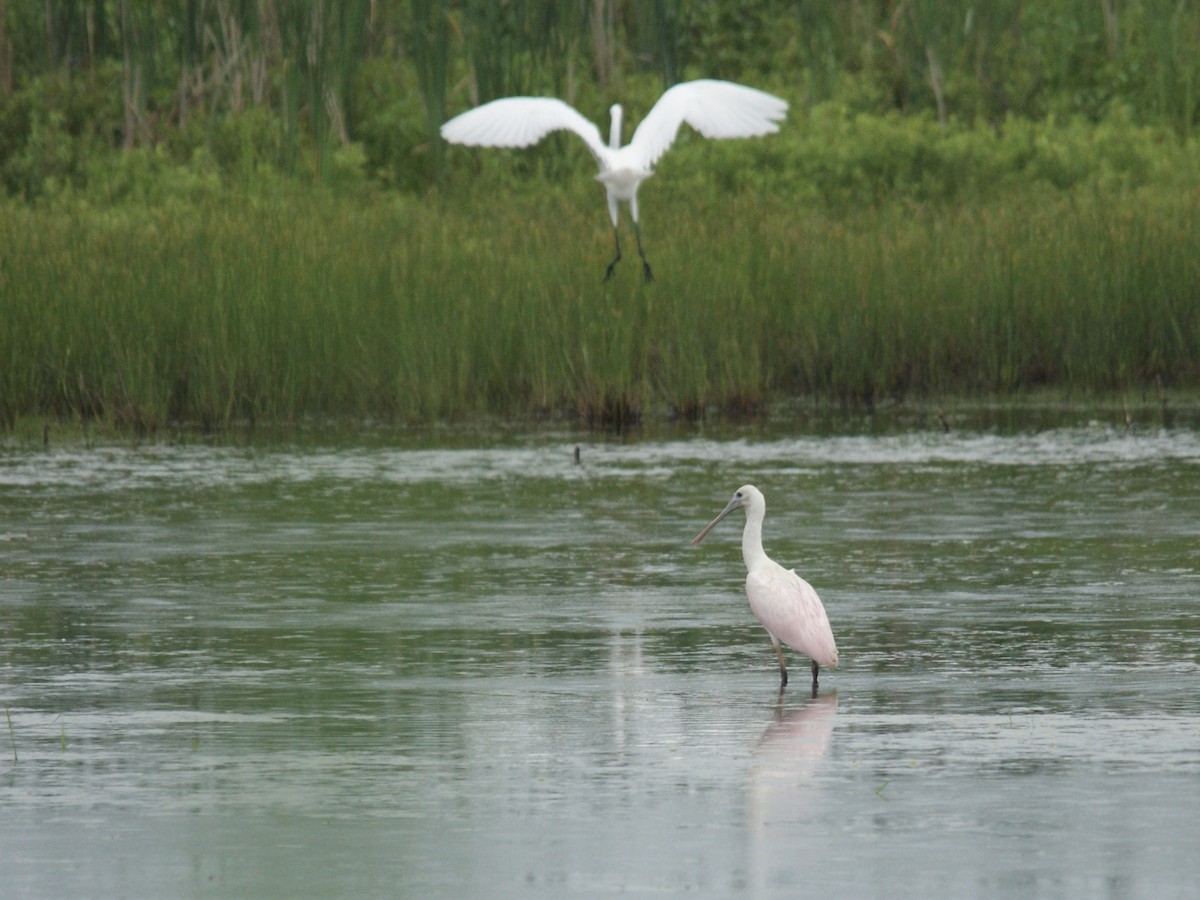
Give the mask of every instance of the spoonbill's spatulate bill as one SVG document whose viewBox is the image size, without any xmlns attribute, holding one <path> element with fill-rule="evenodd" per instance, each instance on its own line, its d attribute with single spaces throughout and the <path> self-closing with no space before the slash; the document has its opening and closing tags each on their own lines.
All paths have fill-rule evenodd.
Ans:
<svg viewBox="0 0 1200 900">
<path fill-rule="evenodd" d="M 787 685 L 788 677 L 780 642 L 812 658 L 812 687 L 817 690 L 819 666 L 834 667 L 838 666 L 838 652 L 825 609 L 815 590 L 792 570 L 786 569 L 769 558 L 763 549 L 762 530 L 766 507 L 764 495 L 753 485 L 745 485 L 737 490 L 722 512 L 693 539 L 692 546 L 697 546 L 718 522 L 738 507 L 745 510 L 746 520 L 742 541 L 743 556 L 747 568 L 746 591 L 752 612 L 769 633 L 778 659 L 782 685 Z"/>
<path fill-rule="evenodd" d="M 527 147 L 556 130 L 570 130 L 581 137 L 600 165 L 597 179 L 605 185 L 608 208 L 613 227 L 616 254 L 606 270 L 606 282 L 622 257 L 618 232 L 618 202 L 628 202 L 646 282 L 654 280 L 651 268 L 645 256 L 640 236 L 637 191 L 642 181 L 653 174 L 652 167 L 672 144 L 681 125 L 685 122 L 706 138 L 740 138 L 776 133 L 789 108 L 786 101 L 761 91 L 726 81 L 698 80 L 675 85 L 666 91 L 639 125 L 628 145 L 621 146 L 622 106 L 612 105 L 609 145 L 604 144 L 598 127 L 560 99 L 541 97 L 514 97 L 495 100 L 459 115 L 441 126 L 443 139 L 458 144 L 495 147 Z"/>
</svg>

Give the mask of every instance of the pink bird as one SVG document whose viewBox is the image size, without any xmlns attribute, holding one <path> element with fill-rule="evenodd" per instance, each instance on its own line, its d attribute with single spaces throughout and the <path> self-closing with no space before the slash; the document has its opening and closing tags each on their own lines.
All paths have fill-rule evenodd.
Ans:
<svg viewBox="0 0 1200 900">
<path fill-rule="evenodd" d="M 766 507 L 764 495 L 753 485 L 745 485 L 737 490 L 723 511 L 691 541 L 696 547 L 715 525 L 733 510 L 740 507 L 745 509 L 746 521 L 742 541 L 743 556 L 747 569 L 746 590 L 751 610 L 770 635 L 780 668 L 782 686 L 787 684 L 788 677 L 780 642 L 812 658 L 812 688 L 816 694 L 819 666 L 838 667 L 838 652 L 826 612 L 815 590 L 792 570 L 785 569 L 767 556 L 762 545 L 762 528 Z"/>
</svg>

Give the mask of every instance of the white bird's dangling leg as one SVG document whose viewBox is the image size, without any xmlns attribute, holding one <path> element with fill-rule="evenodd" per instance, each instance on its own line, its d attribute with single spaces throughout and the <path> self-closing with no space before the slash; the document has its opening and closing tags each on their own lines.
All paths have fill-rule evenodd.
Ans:
<svg viewBox="0 0 1200 900">
<path fill-rule="evenodd" d="M 618 203 L 616 197 L 610 193 L 607 198 L 607 204 L 613 228 L 615 251 L 615 256 L 609 264 L 605 275 L 604 282 L 606 283 L 613 277 L 617 263 L 621 260 L 622 256 L 619 239 L 619 214 Z"/>
<path fill-rule="evenodd" d="M 654 282 L 653 273 L 644 253 L 641 240 L 636 188 L 629 201 L 631 218 L 634 226 L 638 251 L 643 263 L 643 275 L 645 283 Z"/>
<path fill-rule="evenodd" d="M 784 659 L 779 641 L 773 638 L 773 645 L 778 661 L 781 677 L 781 688 L 787 685 L 788 681 L 788 675 Z"/>
<path fill-rule="evenodd" d="M 614 227 L 615 256 L 609 264 L 607 268 L 606 274 L 603 280 L 606 283 L 613 277 L 616 265 L 621 260 L 622 256 L 619 240 L 618 229 Z"/>
<path fill-rule="evenodd" d="M 818 677 L 819 667 L 818 663 L 814 660 L 811 665 L 812 673 L 812 696 L 815 698 L 818 692 Z"/>
<path fill-rule="evenodd" d="M 651 283 L 654 279 L 651 267 L 645 256 L 642 246 L 640 235 L 640 229 L 635 219 L 634 225 L 635 231 L 635 235 L 637 239 L 637 247 L 643 263 L 643 270 L 644 282 Z"/>
</svg>

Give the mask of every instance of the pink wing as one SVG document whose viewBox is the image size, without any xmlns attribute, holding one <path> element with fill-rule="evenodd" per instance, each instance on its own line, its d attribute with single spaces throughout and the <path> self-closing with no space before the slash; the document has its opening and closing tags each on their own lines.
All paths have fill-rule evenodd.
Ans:
<svg viewBox="0 0 1200 900">
<path fill-rule="evenodd" d="M 790 647 L 808 656 L 822 666 L 835 668 L 838 664 L 838 653 L 827 615 L 822 603 L 814 589 L 794 572 L 773 564 L 769 567 L 757 568 L 747 576 L 746 589 L 752 612 L 772 635 Z"/>
</svg>

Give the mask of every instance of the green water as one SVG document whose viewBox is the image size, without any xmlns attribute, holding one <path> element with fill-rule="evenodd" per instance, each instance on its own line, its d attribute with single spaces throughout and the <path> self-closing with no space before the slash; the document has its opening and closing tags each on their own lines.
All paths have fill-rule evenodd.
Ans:
<svg viewBox="0 0 1200 900">
<path fill-rule="evenodd" d="M 334 896 L 479 897 L 689 893 L 703 896 L 1168 897 L 1192 893 L 1200 826 L 1200 433 L 1185 428 L 1123 432 L 1087 422 L 1070 427 L 798 437 L 756 434 L 584 443 L 576 466 L 572 434 L 335 440 L 251 447 L 11 448 L 0 455 L 0 669 L 8 720 L 0 721 L 0 848 L 5 896 Z M 805 576 L 823 596 L 843 658 L 813 699 L 802 676 L 781 696 L 771 645 L 741 596 L 740 519 L 729 518 L 695 551 L 687 543 L 745 481 L 767 494 L 766 550 Z"/>
</svg>

